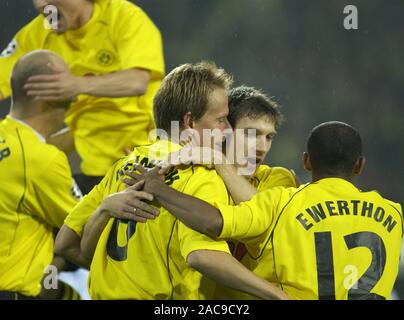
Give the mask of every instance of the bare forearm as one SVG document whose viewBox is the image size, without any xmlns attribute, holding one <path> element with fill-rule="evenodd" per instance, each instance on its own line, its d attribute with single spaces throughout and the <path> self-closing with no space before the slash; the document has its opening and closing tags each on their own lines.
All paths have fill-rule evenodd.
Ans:
<svg viewBox="0 0 404 320">
<path fill-rule="evenodd" d="M 245 201 L 249 201 L 257 192 L 256 188 L 245 178 L 237 173 L 237 169 L 231 164 L 221 164 L 215 166 L 216 170 L 224 181 L 235 203 L 238 204 Z"/>
<path fill-rule="evenodd" d="M 229 254 L 220 251 L 200 250 L 191 253 L 188 257 L 188 263 L 195 269 L 217 282 L 228 287 L 247 293 L 262 299 L 280 299 L 284 300 L 289 298 L 281 290 L 263 279 L 257 276 L 245 267 Z"/>
<path fill-rule="evenodd" d="M 223 222 L 220 212 L 213 206 L 206 202 L 191 196 L 181 193 L 159 181 L 154 181 L 149 185 L 148 192 L 152 193 L 157 201 L 187 226 L 199 232 L 206 234 L 215 239 L 221 233 Z"/>
<path fill-rule="evenodd" d="M 97 244 L 100 237 L 102 233 L 110 218 L 110 216 L 102 209 L 98 208 L 87 222 L 84 228 L 83 234 L 80 246 L 81 248 L 81 254 L 86 257 L 87 261 L 92 261 Z"/>
<path fill-rule="evenodd" d="M 95 76 L 79 78 L 81 83 L 80 88 L 80 94 L 85 94 L 94 96 L 111 97 L 122 97 L 139 96 L 145 94 L 150 79 L 150 75 L 148 71 L 136 69 L 129 70 L 125 70 L 100 76 Z"/>
<path fill-rule="evenodd" d="M 80 245 L 81 239 L 75 232 L 65 225 L 64 224 L 58 233 L 55 243 L 55 247 L 54 250 L 56 255 L 60 255 L 73 263 L 84 268 L 89 269 L 91 262 L 86 256 L 82 254 Z"/>
</svg>

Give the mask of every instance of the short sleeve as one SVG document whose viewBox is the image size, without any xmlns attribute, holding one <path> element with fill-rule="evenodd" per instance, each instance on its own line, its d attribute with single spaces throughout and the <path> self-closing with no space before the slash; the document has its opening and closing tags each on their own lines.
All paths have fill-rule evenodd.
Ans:
<svg viewBox="0 0 404 320">
<path fill-rule="evenodd" d="M 181 255 L 186 259 L 191 252 L 199 250 L 205 250 L 220 251 L 231 254 L 230 253 L 228 245 L 225 241 L 217 241 L 213 240 L 207 236 L 191 229 L 186 226 L 182 223 L 179 223 L 178 227 L 178 231 L 180 243 Z"/>
<path fill-rule="evenodd" d="M 40 208 L 32 210 L 33 214 L 37 216 L 52 226 L 58 228 L 62 226 L 64 220 L 69 213 L 78 202 L 81 196 L 81 193 L 77 187 L 72 177 L 70 167 L 67 159 L 64 153 L 57 151 L 55 156 L 43 172 L 37 172 L 41 175 L 36 177 L 32 181 L 35 192 L 36 201 Z"/>
<path fill-rule="evenodd" d="M 44 31 L 36 32 L 31 31 L 39 27 L 42 27 L 43 21 L 43 17 L 39 16 L 22 28 L 5 48 L 0 48 L 0 92 L 3 98 L 8 98 L 11 94 L 10 77 L 15 64 L 22 56 L 35 49 L 39 49 L 43 36 Z"/>
<path fill-rule="evenodd" d="M 123 69 L 140 68 L 152 71 L 151 76 L 152 80 L 159 80 L 163 78 L 164 74 L 164 60 L 163 53 L 162 38 L 159 30 L 147 15 L 138 7 L 126 2 L 121 11 L 122 11 L 113 33 L 119 53 Z"/>
<path fill-rule="evenodd" d="M 230 199 L 227 190 L 223 181 L 218 175 L 215 170 L 208 170 L 197 166 L 195 173 L 190 178 L 182 191 L 187 194 L 198 198 L 213 204 L 215 203 L 228 204 Z M 224 241 L 217 241 L 213 240 L 207 236 L 191 229 L 179 221 L 178 232 L 179 237 L 181 254 L 186 259 L 191 252 L 199 250 L 207 250 L 222 251 L 230 254 L 227 243 Z"/>
<path fill-rule="evenodd" d="M 0 54 L 0 92 L 3 98 L 8 98 L 11 94 L 11 89 L 10 80 L 12 71 L 16 62 L 26 53 L 21 46 L 21 41 L 18 41 L 18 34 Z"/>
<path fill-rule="evenodd" d="M 283 188 L 279 187 L 257 193 L 250 201 L 243 202 L 236 206 L 226 205 L 216 203 L 215 206 L 220 210 L 223 220 L 223 227 L 219 238 L 224 239 L 231 239 L 244 242 L 256 237 L 260 236 L 273 226 L 279 213 L 279 206 L 282 196 L 282 192 Z"/>
</svg>

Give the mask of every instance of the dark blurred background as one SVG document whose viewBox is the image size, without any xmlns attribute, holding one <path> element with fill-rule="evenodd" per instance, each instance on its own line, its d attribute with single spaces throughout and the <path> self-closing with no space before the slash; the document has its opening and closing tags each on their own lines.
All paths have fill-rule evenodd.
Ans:
<svg viewBox="0 0 404 320">
<path fill-rule="evenodd" d="M 404 196 L 402 185 L 404 177 L 404 1 L 400 0 L 344 0 L 303 0 L 139 0 L 134 2 L 145 10 L 160 29 L 163 35 L 167 72 L 181 63 L 212 60 L 234 75 L 236 85 L 244 84 L 260 88 L 272 96 L 281 104 L 286 120 L 274 142 L 268 161 L 272 165 L 281 165 L 294 169 L 304 182 L 310 178 L 303 170 L 300 159 L 309 130 L 315 125 L 328 120 L 340 120 L 354 125 L 362 134 L 367 158 L 365 171 L 357 182 L 362 189 L 378 189 L 383 196 L 403 204 Z M 5 48 L 16 32 L 36 15 L 29 0 L 0 0 L 0 47 Z M 346 30 L 343 26 L 344 16 L 343 11 L 346 5 L 356 5 L 359 13 L 359 30 Z M 0 104 L 0 116 L 7 112 L 8 101 Z M 404 300 L 404 285 L 399 281 L 397 287 Z"/>
</svg>

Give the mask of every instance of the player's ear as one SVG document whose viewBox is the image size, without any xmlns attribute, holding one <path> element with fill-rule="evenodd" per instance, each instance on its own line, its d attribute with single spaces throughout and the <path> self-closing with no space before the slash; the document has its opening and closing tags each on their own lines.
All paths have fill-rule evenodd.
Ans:
<svg viewBox="0 0 404 320">
<path fill-rule="evenodd" d="M 188 129 L 193 128 L 193 125 L 192 116 L 191 112 L 187 112 L 183 117 L 183 125 L 184 129 Z"/>
<path fill-rule="evenodd" d="M 305 170 L 309 171 L 310 173 L 312 170 L 312 165 L 311 167 L 310 157 L 308 152 L 304 152 L 303 155 L 302 160 L 303 158 L 303 163 Z"/>
<path fill-rule="evenodd" d="M 352 172 L 356 175 L 358 175 L 362 173 L 365 163 L 365 157 L 361 156 L 362 157 L 359 157 L 355 164 L 354 168 L 354 172 Z"/>
</svg>

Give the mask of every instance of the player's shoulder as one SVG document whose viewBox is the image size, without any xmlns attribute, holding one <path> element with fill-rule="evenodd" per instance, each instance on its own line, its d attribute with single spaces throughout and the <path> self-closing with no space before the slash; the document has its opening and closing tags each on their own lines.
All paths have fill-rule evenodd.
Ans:
<svg viewBox="0 0 404 320">
<path fill-rule="evenodd" d="M 17 40 L 32 41 L 34 38 L 36 41 L 40 41 L 46 37 L 52 31 L 50 28 L 46 28 L 45 25 L 45 19 L 42 15 L 38 15 L 21 29 L 20 30 L 17 35 Z"/>
<path fill-rule="evenodd" d="M 200 165 L 191 165 L 184 167 L 178 167 L 178 171 L 180 179 L 180 184 L 184 186 L 184 190 L 196 190 L 203 187 L 204 191 L 207 188 L 211 189 L 211 191 L 215 190 L 218 192 L 225 192 L 227 190 L 224 182 L 220 176 L 215 169 L 210 169 L 204 166 Z"/>
<path fill-rule="evenodd" d="M 402 207 L 400 203 L 397 203 L 392 201 L 388 199 L 385 199 L 386 203 L 390 206 L 394 208 L 396 210 L 402 215 Z"/>
<path fill-rule="evenodd" d="M 179 169 L 181 170 L 183 174 L 189 175 L 195 178 L 204 179 L 218 179 L 222 180 L 220 176 L 214 168 L 209 168 L 205 166 L 201 165 L 189 165 L 189 166 L 182 168 L 184 169 Z"/>
<path fill-rule="evenodd" d="M 389 199 L 383 197 L 382 195 L 375 191 L 372 192 L 375 192 L 379 196 L 381 201 L 383 201 L 386 206 L 395 209 L 402 217 L 402 208 L 401 204 L 393 201 Z"/>
<path fill-rule="evenodd" d="M 291 187 L 296 187 L 297 183 L 294 174 L 289 169 L 279 166 L 271 167 L 267 165 L 260 165 L 257 169 L 255 175 L 255 179 L 259 189 L 265 189 L 274 187 L 278 186 Z"/>
<path fill-rule="evenodd" d="M 36 168 L 42 168 L 46 169 L 52 166 L 58 167 L 59 169 L 64 168 L 69 171 L 70 169 L 66 154 L 60 150 L 56 146 L 37 140 L 31 142 L 29 149 L 30 149 L 29 156 L 32 163 L 36 164 Z"/>
<path fill-rule="evenodd" d="M 277 166 L 270 168 L 271 170 L 271 174 L 274 175 L 279 175 L 291 178 L 292 179 L 294 179 L 293 172 L 292 174 L 291 170 L 284 167 L 278 166 Z"/>
<path fill-rule="evenodd" d="M 378 190 L 363 191 L 359 189 L 358 190 L 364 198 L 371 202 L 376 202 L 382 204 L 383 204 L 388 207 L 392 207 L 401 214 L 402 214 L 402 209 L 401 204 L 400 204 L 389 199 L 384 197 Z"/>
<path fill-rule="evenodd" d="M 290 170 L 284 167 L 279 166 L 275 166 L 273 167 L 263 164 L 259 166 L 256 171 L 256 176 L 266 177 L 272 175 L 280 175 L 284 176 L 293 177 L 293 175 Z"/>
</svg>

